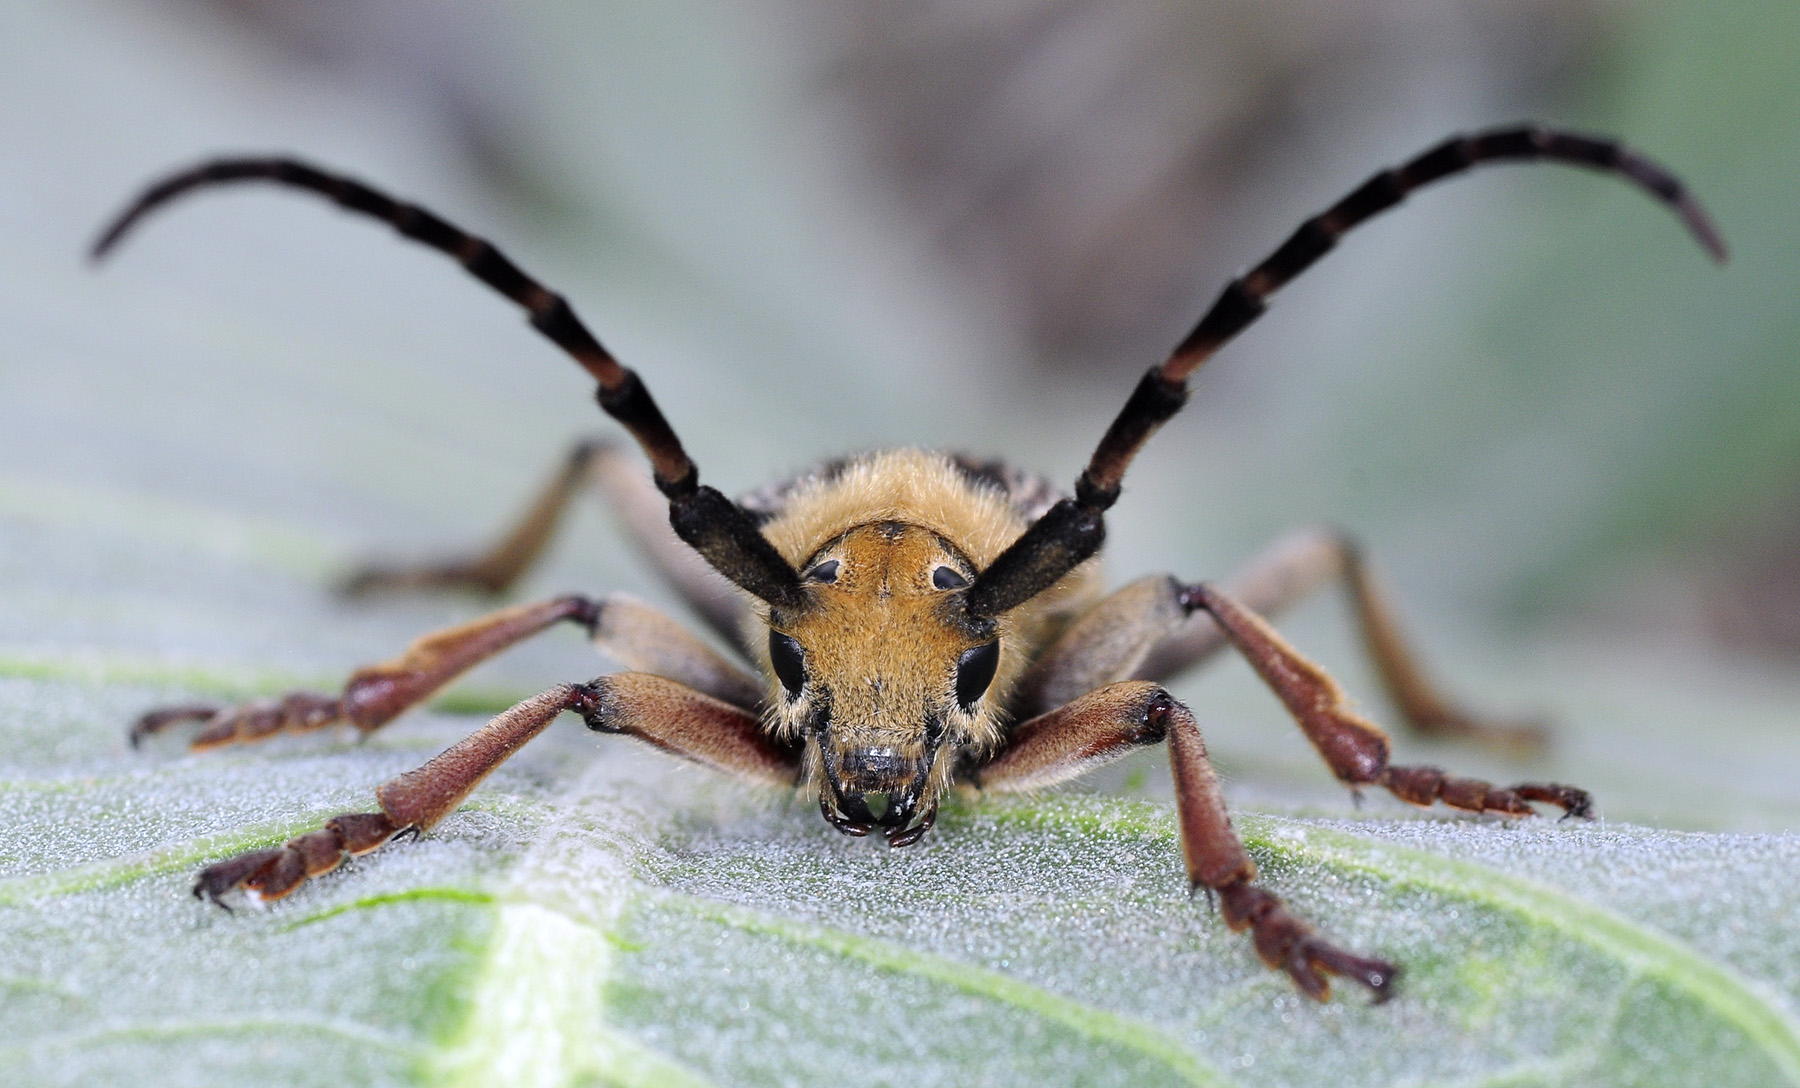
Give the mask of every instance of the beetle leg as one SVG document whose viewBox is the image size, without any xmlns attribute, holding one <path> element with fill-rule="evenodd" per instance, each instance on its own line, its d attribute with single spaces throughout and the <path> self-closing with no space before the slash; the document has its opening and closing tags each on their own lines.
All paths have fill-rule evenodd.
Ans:
<svg viewBox="0 0 1800 1088">
<path fill-rule="evenodd" d="M 309 692 L 291 692 L 277 699 L 258 700 L 227 708 L 206 704 L 199 704 L 160 708 L 146 713 L 134 722 L 128 734 L 129 743 L 136 749 L 145 738 L 175 725 L 193 722 L 203 724 L 190 740 L 190 748 L 200 750 L 236 743 L 257 741 L 284 732 L 308 732 L 328 727 L 345 721 L 343 698 Z"/>
<path fill-rule="evenodd" d="M 572 500 L 591 475 L 595 459 L 605 447 L 585 441 L 576 446 L 511 528 L 498 540 L 476 556 L 410 565 L 371 564 L 354 572 L 339 587 L 345 595 L 359 596 L 392 591 L 464 589 L 491 594 L 503 593 L 540 559 Z"/>
<path fill-rule="evenodd" d="M 1085 774 L 1137 748 L 1162 742 L 1167 735 L 1164 717 L 1147 715 L 1149 704 L 1165 693 L 1155 684 L 1132 681 L 1112 684 L 1079 696 L 1065 704 L 1015 725 L 1000 749 L 973 773 L 979 788 L 1004 792 L 1029 791 L 1056 785 Z"/>
<path fill-rule="evenodd" d="M 197 721 L 205 723 L 190 743 L 195 750 L 258 740 L 283 732 L 311 731 L 345 721 L 368 734 L 423 700 L 473 666 L 560 621 L 574 621 L 594 631 L 604 604 L 573 595 L 505 609 L 457 626 L 431 633 L 412 643 L 398 658 L 354 672 L 339 697 L 296 691 L 273 701 L 258 701 L 231 708 L 184 706 L 154 710 L 140 717 L 129 733 L 134 747 L 145 737 L 180 722 Z"/>
<path fill-rule="evenodd" d="M 1450 778 L 1433 768 L 1389 766 L 1389 738 L 1379 727 L 1351 710 L 1341 689 L 1324 670 L 1301 655 L 1264 620 L 1231 597 L 1204 583 L 1186 588 L 1182 596 L 1211 615 L 1227 637 L 1284 704 L 1339 779 L 1352 787 L 1378 784 L 1410 803 L 1428 805 L 1439 799 L 1453 807 L 1512 816 L 1531 815 L 1530 800 L 1560 805 L 1567 815 L 1590 815 L 1592 799 L 1581 789 L 1553 784 L 1525 784 L 1503 789 L 1475 779 Z"/>
<path fill-rule="evenodd" d="M 366 734 L 382 726 L 443 687 L 467 669 L 564 619 L 586 626 L 596 647 L 630 669 L 669 677 L 703 693 L 741 707 L 756 707 L 763 695 L 761 683 L 668 617 L 640 602 L 620 596 L 598 600 L 570 596 L 508 609 L 420 638 L 396 659 L 355 672 L 340 697 L 298 692 L 274 700 L 258 701 L 227 709 L 204 705 L 187 705 L 153 710 L 136 721 L 129 737 L 134 747 L 146 736 L 185 721 L 206 723 L 190 742 L 196 750 L 258 740 L 280 733 L 310 731 L 347 721 Z"/>
<path fill-rule="evenodd" d="M 649 673 L 675 680 L 700 692 L 745 709 L 757 709 L 766 695 L 765 683 L 719 653 L 678 622 L 646 604 L 624 595 L 612 595 L 603 600 L 591 629 L 595 646 L 631 671 Z"/>
<path fill-rule="evenodd" d="M 371 565 L 353 573 L 342 583 L 341 590 L 352 597 L 391 591 L 462 589 L 494 594 L 506 591 L 538 562 L 576 496 L 587 486 L 595 486 L 622 524 L 630 541 L 706 623 L 736 645 L 744 609 L 743 599 L 728 582 L 677 536 L 669 524 L 668 504 L 635 461 L 603 441 L 579 442 L 506 534 L 477 556 L 413 565 Z"/>
<path fill-rule="evenodd" d="M 565 711 L 575 711 L 596 732 L 626 734 L 720 771 L 768 784 L 791 785 L 799 771 L 798 753 L 769 739 L 756 715 L 665 678 L 636 672 L 603 677 L 586 684 L 562 684 L 515 705 L 422 766 L 380 785 L 375 792 L 380 812 L 343 815 L 278 847 L 247 852 L 207 867 L 197 877 L 194 894 L 217 901 L 237 888 L 265 900 L 287 895 L 307 879 L 333 870 L 345 857 L 369 852 L 401 835 L 425 833 L 456 809 L 481 781 Z"/>
<path fill-rule="evenodd" d="M 223 896 L 239 888 L 259 899 L 281 898 L 308 879 L 334 870 L 346 858 L 367 853 L 396 838 L 400 829 L 383 813 L 353 813 L 334 817 L 320 830 L 297 836 L 280 847 L 246 852 L 204 869 L 195 880 L 193 894 L 224 906 Z"/>
<path fill-rule="evenodd" d="M 1343 581 L 1352 599 L 1359 627 L 1385 689 L 1407 727 L 1425 735 L 1461 737 L 1497 746 L 1528 750 L 1544 744 L 1544 730 L 1540 723 L 1491 720 L 1466 712 L 1440 693 L 1408 646 L 1392 610 L 1355 542 L 1342 533 L 1314 529 L 1280 540 L 1231 581 L 1229 593 L 1257 613 L 1266 616 L 1283 610 L 1335 581 Z M 1149 576 L 1123 587 L 1082 614 L 1038 659 L 1020 691 L 1023 714 L 1041 713 L 1102 685 L 1129 678 L 1162 682 L 1214 656 L 1230 644 L 1222 629 L 1195 603 L 1180 582 L 1168 576 Z"/>
<path fill-rule="evenodd" d="M 1250 930 L 1257 953 L 1270 967 L 1285 971 L 1302 991 L 1320 1001 L 1329 995 L 1329 975 L 1342 975 L 1368 988 L 1378 1002 L 1387 998 L 1399 969 L 1386 961 L 1354 955 L 1326 941 L 1290 911 L 1277 895 L 1255 884 L 1256 869 L 1232 828 L 1198 727 L 1189 709 L 1155 684 L 1140 681 L 1114 684 L 1087 694 L 1019 726 L 999 754 L 978 772 L 982 788 L 1009 791 L 1034 789 L 1069 779 L 1135 748 L 1167 739 L 1174 778 L 1181 845 L 1191 887 L 1218 893 L 1227 924 L 1236 931 Z"/>
<path fill-rule="evenodd" d="M 1402 631 L 1388 596 L 1356 541 L 1344 532 L 1318 529 L 1298 532 L 1277 542 L 1228 582 L 1228 593 L 1262 616 L 1274 616 L 1333 583 L 1342 583 L 1350 597 L 1358 629 L 1384 689 L 1406 726 L 1422 735 L 1464 738 L 1493 746 L 1522 750 L 1541 748 L 1547 737 L 1541 721 L 1492 719 L 1463 710 L 1433 683 Z M 1217 654 L 1230 643 L 1221 628 L 1202 612 L 1163 639 L 1136 668 L 1135 678 L 1163 681 Z"/>
<path fill-rule="evenodd" d="M 1151 651 L 1184 626 L 1191 611 L 1181 602 L 1182 583 L 1167 575 L 1151 575 L 1131 583 L 1110 594 L 1079 615 L 1067 629 L 1037 657 L 1019 689 L 1017 706 L 1023 716 L 1040 714 L 1068 703 L 1089 691 L 1133 677 Z"/>
</svg>

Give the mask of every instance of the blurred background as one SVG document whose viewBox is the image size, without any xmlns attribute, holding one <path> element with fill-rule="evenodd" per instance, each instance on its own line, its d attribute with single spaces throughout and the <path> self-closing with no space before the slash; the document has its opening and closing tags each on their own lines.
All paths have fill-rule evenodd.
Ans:
<svg viewBox="0 0 1800 1088">
<path fill-rule="evenodd" d="M 1800 70 L 1800 10 L 1780 2 L 1473 0 L 836 2 L 564 3 L 10 0 L 0 17 L 0 670 L 13 675 L 188 677 L 227 687 L 323 681 L 481 603 L 412 601 L 352 610 L 327 597 L 326 580 L 360 555 L 437 553 L 491 534 L 576 435 L 610 433 L 578 372 L 451 264 L 297 196 L 243 189 L 192 202 L 153 222 L 98 275 L 78 259 L 102 218 L 156 173 L 220 151 L 297 152 L 421 201 L 482 234 L 567 295 L 613 350 L 645 376 L 710 482 L 736 492 L 843 450 L 910 442 L 1002 456 L 1069 482 L 1137 376 L 1179 339 L 1225 280 L 1372 171 L 1460 130 L 1530 117 L 1617 135 L 1672 166 L 1704 198 L 1734 247 L 1728 268 L 1712 268 L 1665 211 L 1615 182 L 1553 168 L 1492 169 L 1423 194 L 1356 236 L 1277 300 L 1271 315 L 1196 376 L 1191 407 L 1148 446 L 1111 521 L 1111 570 L 1221 577 L 1289 528 L 1335 522 L 1367 540 L 1434 664 L 1476 703 L 1549 711 L 1559 744 L 1531 769 L 1592 785 L 1617 815 L 1695 826 L 1794 827 L 1800 814 Z M 1270 701 L 1235 666 L 1187 688 L 1244 797 L 1268 776 L 1319 799 L 1338 796 Z M 590 505 L 521 595 L 567 590 L 659 592 Z M 1319 603 L 1288 624 L 1296 639 L 1375 700 L 1337 604 Z M 483 682 L 520 693 L 592 668 L 579 645 L 508 657 Z M 1453 747 L 1425 757 L 1508 778 L 1518 771 Z"/>
</svg>

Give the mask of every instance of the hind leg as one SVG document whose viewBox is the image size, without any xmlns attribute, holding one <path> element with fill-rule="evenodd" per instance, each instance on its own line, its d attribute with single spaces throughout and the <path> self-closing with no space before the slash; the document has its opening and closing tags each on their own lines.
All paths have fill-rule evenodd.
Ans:
<svg viewBox="0 0 1800 1088">
<path fill-rule="evenodd" d="M 736 644 L 744 605 L 731 585 L 675 534 L 670 526 L 667 500 L 658 492 L 638 460 L 599 440 L 578 443 L 518 518 L 496 541 L 475 555 L 415 564 L 372 564 L 350 575 L 339 588 L 350 596 L 366 596 L 384 592 L 465 590 L 496 595 L 509 589 L 541 560 L 575 498 L 590 487 L 596 489 L 619 519 L 633 545 L 708 624 Z"/>
</svg>

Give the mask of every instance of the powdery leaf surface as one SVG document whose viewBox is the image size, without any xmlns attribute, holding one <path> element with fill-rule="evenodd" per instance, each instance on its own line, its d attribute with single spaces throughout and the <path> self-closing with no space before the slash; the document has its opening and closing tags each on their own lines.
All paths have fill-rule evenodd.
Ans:
<svg viewBox="0 0 1800 1088">
<path fill-rule="evenodd" d="M 465 722 L 434 715 L 356 748 L 291 744 L 241 754 L 116 756 L 69 774 L 13 767 L 0 794 L 5 877 L 0 883 L 0 1065 L 9 1084 L 394 1083 L 841 1083 L 848 1070 L 867 1084 L 1684 1084 L 1769 1084 L 1800 1080 L 1800 945 L 1791 926 L 1800 843 L 1790 836 L 1720 835 L 1617 827 L 1423 819 L 1331 820 L 1244 814 L 1238 820 L 1268 881 L 1328 933 L 1406 964 L 1401 996 L 1379 1008 L 1348 992 L 1326 1007 L 1301 999 L 1184 890 L 1170 813 L 1159 803 L 1073 795 L 955 806 L 919 849 L 895 852 L 839 837 L 801 806 L 675 765 L 565 727 L 522 755 L 432 837 L 376 853 L 270 907 L 220 913 L 186 895 L 194 867 L 231 851 L 272 841 L 367 801 L 367 787 L 459 733 Z M 145 690 L 8 680 L 7 747 L 31 748 L 30 708 L 84 703 L 100 715 Z"/>
</svg>

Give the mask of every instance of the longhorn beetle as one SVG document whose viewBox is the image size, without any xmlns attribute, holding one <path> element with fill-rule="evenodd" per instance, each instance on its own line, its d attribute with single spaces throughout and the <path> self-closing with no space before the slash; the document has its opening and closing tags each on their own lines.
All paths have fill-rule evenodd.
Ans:
<svg viewBox="0 0 1800 1088">
<path fill-rule="evenodd" d="M 881 827 L 890 846 L 909 846 L 931 829 L 941 797 L 953 786 L 1014 792 L 1062 782 L 1142 745 L 1167 742 L 1181 841 L 1190 886 L 1216 894 L 1228 926 L 1249 931 L 1259 956 L 1320 1000 L 1337 974 L 1387 998 L 1398 967 L 1339 947 L 1317 934 L 1256 880 L 1256 869 L 1232 829 L 1193 714 L 1158 683 L 1233 646 L 1281 700 L 1337 778 L 1349 787 L 1381 786 L 1407 802 L 1524 818 L 1536 801 L 1587 817 L 1591 798 L 1572 785 L 1525 783 L 1503 788 L 1431 767 L 1390 765 L 1388 735 L 1349 708 L 1336 682 L 1286 642 L 1263 617 L 1326 585 L 1344 582 L 1380 679 L 1410 728 L 1495 742 L 1530 741 L 1533 728 L 1473 717 L 1439 694 L 1414 659 L 1353 541 L 1326 531 L 1292 537 L 1256 559 L 1227 589 L 1155 574 L 1104 595 L 1096 557 L 1126 469 L 1147 439 L 1185 405 L 1189 375 L 1264 312 L 1267 298 L 1329 251 L 1343 234 L 1424 186 L 1484 163 L 1545 160 L 1614 174 L 1669 206 L 1714 261 L 1727 251 L 1708 215 L 1669 171 L 1615 141 L 1524 125 L 1451 138 L 1394 169 L 1383 170 L 1297 230 L 1257 266 L 1230 282 L 1175 350 L 1136 385 L 1068 494 L 1003 462 L 910 448 L 850 455 L 734 501 L 706 484 L 638 375 L 618 362 L 559 296 L 519 269 L 487 241 L 362 183 L 289 158 L 225 158 L 158 180 L 108 225 L 91 251 L 98 260 L 149 213 L 189 191 L 260 180 L 313 192 L 447 255 L 528 313 L 530 323 L 598 381 L 598 405 L 626 429 L 650 462 L 649 480 L 620 452 L 602 443 L 578 444 L 520 523 L 495 546 L 469 561 L 364 570 L 347 583 L 351 591 L 454 588 L 504 591 L 538 558 L 571 498 L 594 485 L 621 511 L 632 536 L 688 604 L 742 656 L 729 660 L 662 613 L 624 598 L 569 595 L 511 607 L 419 639 L 393 660 L 356 671 L 337 696 L 301 692 L 235 707 L 177 706 L 147 712 L 131 729 L 131 742 L 180 722 L 201 723 L 191 745 L 200 749 L 347 722 L 365 734 L 380 728 L 478 662 L 562 621 L 577 624 L 630 671 L 555 686 L 514 706 L 422 766 L 376 787 L 377 811 L 341 815 L 277 848 L 250 851 L 203 869 L 193 891 L 216 902 L 235 890 L 270 900 L 396 838 L 431 830 L 503 761 L 568 710 L 597 732 L 627 735 L 721 771 L 816 797 L 825 821 L 852 837 Z"/>
</svg>

